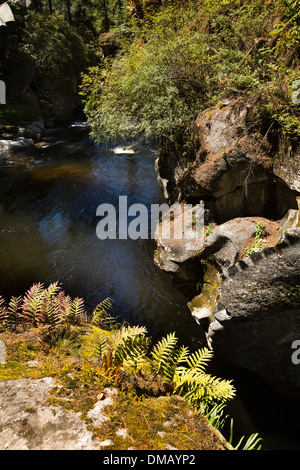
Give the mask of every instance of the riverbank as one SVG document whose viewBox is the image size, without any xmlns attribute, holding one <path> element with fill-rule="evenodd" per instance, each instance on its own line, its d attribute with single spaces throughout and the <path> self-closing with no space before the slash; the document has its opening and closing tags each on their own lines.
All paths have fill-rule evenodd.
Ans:
<svg viewBox="0 0 300 470">
<path fill-rule="evenodd" d="M 207 418 L 176 393 L 172 393 L 172 384 L 161 372 L 150 369 L 144 356 L 144 366 L 134 367 L 134 342 L 129 350 L 126 338 L 131 337 L 131 341 L 144 338 L 145 329 L 140 328 L 107 330 L 93 324 L 101 318 L 102 323 L 105 318 L 98 308 L 91 322 L 84 320 L 82 304 L 76 306 L 78 311 L 74 317 L 64 309 L 65 321 L 54 321 L 54 317 L 36 314 L 35 320 L 45 318 L 38 327 L 29 324 L 33 318 L 25 306 L 37 291 L 35 287 L 24 296 L 23 313 L 15 318 L 18 328 L 12 328 L 12 311 L 4 313 L 2 303 L 0 340 L 5 347 L 5 356 L 2 348 L 0 371 L 0 450 L 200 450 L 234 450 Z M 55 289 L 53 285 L 47 291 L 48 302 L 53 302 Z"/>
</svg>

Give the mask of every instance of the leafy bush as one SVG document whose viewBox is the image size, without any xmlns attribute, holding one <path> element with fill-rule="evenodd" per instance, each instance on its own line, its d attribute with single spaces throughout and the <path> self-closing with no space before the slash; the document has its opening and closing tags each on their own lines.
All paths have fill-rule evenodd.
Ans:
<svg viewBox="0 0 300 470">
<path fill-rule="evenodd" d="M 262 117 L 276 122 L 276 128 L 291 134 L 300 134 L 299 111 L 292 103 L 288 84 L 297 79 L 296 72 L 299 66 L 299 15 L 296 2 L 288 0 L 272 1 L 254 0 L 248 1 L 242 0 L 228 1 L 207 0 L 203 1 L 170 2 L 160 11 L 153 7 L 152 15 L 139 15 L 144 19 L 134 20 L 131 26 L 135 37 L 130 47 L 125 46 L 115 60 L 107 60 L 104 65 L 93 68 L 83 78 L 82 92 L 85 96 L 85 111 L 92 125 L 92 136 L 99 140 L 104 137 L 114 139 L 132 138 L 142 134 L 150 139 L 179 134 L 188 136 L 187 129 L 201 110 L 228 97 L 250 95 L 255 97 Z M 143 2 L 132 2 L 134 8 L 146 8 Z"/>
<path fill-rule="evenodd" d="M 102 133 L 110 138 L 119 138 L 135 137 L 142 134 L 150 139 L 159 136 L 177 133 L 187 126 L 195 116 L 204 99 L 207 89 L 206 78 L 209 61 L 208 49 L 198 31 L 176 30 L 175 23 L 178 23 L 178 11 L 174 9 L 169 9 L 156 19 L 155 27 L 141 33 L 135 29 L 137 38 L 121 57 L 120 55 L 113 63 L 109 60 L 102 66 L 90 70 L 90 74 L 84 76 L 82 93 L 86 96 L 86 112 L 92 123 L 94 138 L 99 137 Z"/>
<path fill-rule="evenodd" d="M 87 57 L 87 50 L 83 41 L 77 32 L 67 21 L 63 16 L 56 13 L 51 15 L 40 12 L 31 12 L 27 17 L 23 37 L 23 48 L 27 55 L 33 59 L 36 67 L 36 71 L 38 75 L 42 75 L 46 78 L 54 78 L 70 70 L 79 75 L 80 72 L 86 63 Z"/>
<path fill-rule="evenodd" d="M 106 322 L 108 314 L 107 310 L 112 306 L 111 300 L 107 299 L 99 304 L 94 310 L 90 320 L 85 309 L 83 299 L 77 298 L 73 299 L 62 291 L 56 282 L 45 288 L 42 283 L 33 285 L 23 296 L 12 297 L 8 304 L 0 296 L 0 327 L 16 331 L 23 325 L 36 328 L 42 328 L 41 333 L 50 345 L 55 345 L 60 352 L 77 354 L 83 344 L 80 333 L 76 327 L 87 325 L 93 325 L 88 336 L 91 346 L 91 358 L 95 358 L 98 362 L 100 373 L 117 383 L 129 375 L 136 376 L 141 373 L 155 381 L 166 384 L 166 388 L 171 392 L 181 396 L 193 406 L 198 407 L 204 403 L 222 403 L 234 397 L 236 391 L 230 381 L 219 379 L 206 373 L 205 369 L 214 354 L 206 348 L 191 353 L 186 346 L 177 347 L 178 340 L 173 332 L 160 341 L 151 349 L 151 341 L 147 334 L 147 329 L 142 326 L 122 326 L 114 332 L 104 330 L 101 321 Z"/>
<path fill-rule="evenodd" d="M 217 378 L 205 372 L 205 368 L 213 356 L 213 352 L 204 347 L 191 354 L 188 348 L 184 346 L 177 348 L 178 340 L 173 332 L 160 341 L 150 350 L 150 340 L 146 335 L 147 331 L 145 327 L 135 327 L 123 327 L 109 338 L 102 331 L 95 334 L 95 353 L 99 359 L 103 371 L 113 377 L 115 381 L 122 381 L 122 372 L 137 374 L 142 371 L 147 372 L 153 381 L 155 376 L 172 386 L 168 388 L 173 393 L 181 396 L 189 403 L 197 408 L 206 403 L 223 403 L 235 396 L 235 390 L 230 381 Z"/>
</svg>

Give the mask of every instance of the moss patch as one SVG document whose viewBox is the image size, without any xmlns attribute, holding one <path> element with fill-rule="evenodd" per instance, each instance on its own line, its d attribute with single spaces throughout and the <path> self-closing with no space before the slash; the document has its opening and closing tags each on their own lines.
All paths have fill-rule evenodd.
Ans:
<svg viewBox="0 0 300 470">
<path fill-rule="evenodd" d="M 187 305 L 192 313 L 195 308 L 205 308 L 209 310 L 213 313 L 217 304 L 219 300 L 219 290 L 222 282 L 218 271 L 215 266 L 210 263 L 207 262 L 203 263 L 204 267 L 204 273 L 203 282 L 200 294 L 194 297 Z"/>
<path fill-rule="evenodd" d="M 0 380 L 52 377 L 56 378 L 57 384 L 50 392 L 47 402 L 48 406 L 57 406 L 79 414 L 99 443 L 99 448 L 118 450 L 132 449 L 141 450 L 167 450 L 171 449 L 186 450 L 222 450 L 231 448 L 221 434 L 210 425 L 209 421 L 180 397 L 168 394 L 166 389 L 160 390 L 160 384 L 153 381 L 153 376 L 135 374 L 136 381 L 143 383 L 144 387 L 137 387 L 134 381 L 119 380 L 118 374 L 114 369 L 110 375 L 99 367 L 99 362 L 93 353 L 93 337 L 103 330 L 96 327 L 86 325 L 76 331 L 80 345 L 80 354 L 73 354 L 72 349 L 67 350 L 42 328 L 25 328 L 15 332 L 7 331 L 0 332 L 0 338 L 6 345 L 6 364 L 0 366 Z M 96 408 L 106 403 L 107 393 L 113 390 L 114 394 L 111 403 L 103 408 L 103 419 L 100 424 L 91 418 L 91 413 Z M 30 409 L 26 408 L 27 413 L 36 414 L 34 403 Z M 149 393 L 149 387 L 153 389 L 152 397 Z"/>
<path fill-rule="evenodd" d="M 180 397 L 140 398 L 133 398 L 121 393 L 109 413 L 109 420 L 100 428 L 94 430 L 103 440 L 112 442 L 108 449 L 112 449 L 159 450 L 177 449 L 182 450 L 223 450 L 230 447 L 216 430 L 212 428 L 207 419 L 189 407 Z"/>
</svg>

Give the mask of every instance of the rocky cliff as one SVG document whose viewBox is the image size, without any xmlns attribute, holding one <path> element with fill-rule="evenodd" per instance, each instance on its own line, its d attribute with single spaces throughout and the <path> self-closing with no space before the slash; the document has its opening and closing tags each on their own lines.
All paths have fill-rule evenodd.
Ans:
<svg viewBox="0 0 300 470">
<path fill-rule="evenodd" d="M 255 102 L 246 102 L 236 99 L 200 113 L 193 128 L 195 141 L 193 150 L 185 150 L 171 142 L 166 143 L 156 164 L 158 179 L 169 202 L 179 201 L 195 204 L 202 202 L 205 206 L 205 227 L 203 245 L 200 250 L 189 251 L 182 240 L 166 240 L 158 236 L 155 262 L 165 271 L 170 272 L 178 286 L 185 292 L 192 315 L 203 325 L 209 346 L 222 358 L 253 371 L 281 392 L 300 398 L 300 368 L 291 361 L 293 341 L 300 340 L 300 267 L 299 262 L 300 230 L 299 216 L 300 188 L 300 160 L 299 141 L 275 131 L 273 122 L 266 122 L 257 116 Z"/>
</svg>

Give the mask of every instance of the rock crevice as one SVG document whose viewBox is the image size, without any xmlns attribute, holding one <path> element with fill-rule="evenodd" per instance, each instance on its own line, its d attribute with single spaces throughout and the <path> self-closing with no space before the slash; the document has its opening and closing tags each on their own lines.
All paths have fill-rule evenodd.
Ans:
<svg viewBox="0 0 300 470">
<path fill-rule="evenodd" d="M 199 145 L 193 156 L 180 158 L 180 151 L 175 157 L 174 146 L 169 159 L 167 152 L 163 152 L 157 163 L 157 171 L 169 200 L 197 204 L 201 202 L 205 204 L 205 229 L 202 249 L 188 252 L 182 241 L 165 240 L 158 236 L 155 260 L 160 267 L 171 274 L 178 286 L 185 292 L 192 315 L 205 329 L 209 346 L 224 359 L 255 372 L 281 392 L 300 398 L 300 371 L 291 359 L 293 341 L 300 340 L 300 268 L 299 263 L 300 241 L 299 207 L 300 147 L 292 138 L 267 133 L 260 139 L 265 123 L 253 124 L 255 120 L 251 104 L 234 100 L 201 113 L 195 123 L 195 140 Z"/>
</svg>

